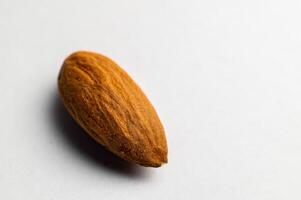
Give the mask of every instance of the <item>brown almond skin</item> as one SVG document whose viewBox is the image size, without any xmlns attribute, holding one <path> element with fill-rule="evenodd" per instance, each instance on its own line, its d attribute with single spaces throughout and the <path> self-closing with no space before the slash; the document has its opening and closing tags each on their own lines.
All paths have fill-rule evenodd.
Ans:
<svg viewBox="0 0 301 200">
<path fill-rule="evenodd" d="M 129 75 L 112 60 L 102 55 L 93 52 L 79 51 L 67 57 L 63 64 L 59 75 L 58 82 L 59 89 L 62 101 L 70 114 L 85 131 L 93 138 L 112 152 L 125 160 L 145 166 L 154 167 L 158 167 L 167 162 L 167 144 L 164 129 L 155 110 L 150 102 L 136 83 L 131 79 Z"/>
</svg>

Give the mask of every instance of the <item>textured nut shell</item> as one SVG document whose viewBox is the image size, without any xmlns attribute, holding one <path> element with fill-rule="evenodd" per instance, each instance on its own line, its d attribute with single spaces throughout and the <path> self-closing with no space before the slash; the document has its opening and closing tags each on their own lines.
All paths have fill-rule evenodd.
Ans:
<svg viewBox="0 0 301 200">
<path fill-rule="evenodd" d="M 158 167 L 167 162 L 167 144 L 163 127 L 155 110 L 143 92 L 129 76 L 126 72 L 121 69 L 117 64 L 110 59 L 102 55 L 95 53 L 82 51 L 70 55 L 64 62 L 60 72 L 58 81 L 60 94 L 65 106 L 74 119 L 80 124 L 83 129 L 98 142 L 117 155 L 126 160 L 132 162 L 145 166 Z"/>
</svg>

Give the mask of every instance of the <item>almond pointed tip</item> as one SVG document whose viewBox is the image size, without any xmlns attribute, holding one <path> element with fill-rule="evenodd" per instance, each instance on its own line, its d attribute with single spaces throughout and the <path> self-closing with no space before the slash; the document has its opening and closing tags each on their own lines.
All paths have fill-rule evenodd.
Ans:
<svg viewBox="0 0 301 200">
<path fill-rule="evenodd" d="M 150 160 L 151 164 L 149 165 L 152 167 L 161 167 L 163 165 L 168 163 L 167 152 L 167 151 L 160 149 L 156 149 L 153 155 Z"/>
</svg>

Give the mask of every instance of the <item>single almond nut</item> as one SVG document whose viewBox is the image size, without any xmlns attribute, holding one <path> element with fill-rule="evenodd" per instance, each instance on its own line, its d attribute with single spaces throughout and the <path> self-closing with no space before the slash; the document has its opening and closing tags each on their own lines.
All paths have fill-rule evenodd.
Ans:
<svg viewBox="0 0 301 200">
<path fill-rule="evenodd" d="M 64 61 L 59 75 L 58 82 L 61 98 L 68 111 L 78 124 L 93 138 L 112 152 L 125 160 L 145 166 L 158 167 L 167 162 L 167 144 L 164 129 L 155 110 L 150 102 L 136 83 L 131 79 L 129 75 L 112 60 L 100 54 L 89 52 L 81 51 L 72 54 Z"/>
</svg>

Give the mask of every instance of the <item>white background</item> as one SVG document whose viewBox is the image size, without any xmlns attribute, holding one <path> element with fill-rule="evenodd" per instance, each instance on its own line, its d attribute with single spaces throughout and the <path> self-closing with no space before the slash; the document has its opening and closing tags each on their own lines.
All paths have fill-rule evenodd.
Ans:
<svg viewBox="0 0 301 200">
<path fill-rule="evenodd" d="M 0 188 L 0 200 L 53 200 L 140 199 L 245 200 L 301 200 L 301 169 L 301 2 L 292 0 L 189 0 L 185 1 L 177 0 L 96 0 L 92 1 L 66 0 L 30 0 L 26 1 L 0 0 Z M 143 89 L 156 108 L 165 127 L 169 146 L 169 164 L 157 169 L 139 167 L 122 161 L 107 152 L 84 134 L 78 126 L 73 122 L 60 103 L 57 96 L 57 76 L 64 58 L 76 50 L 90 50 L 109 56 L 123 67 Z"/>
</svg>

